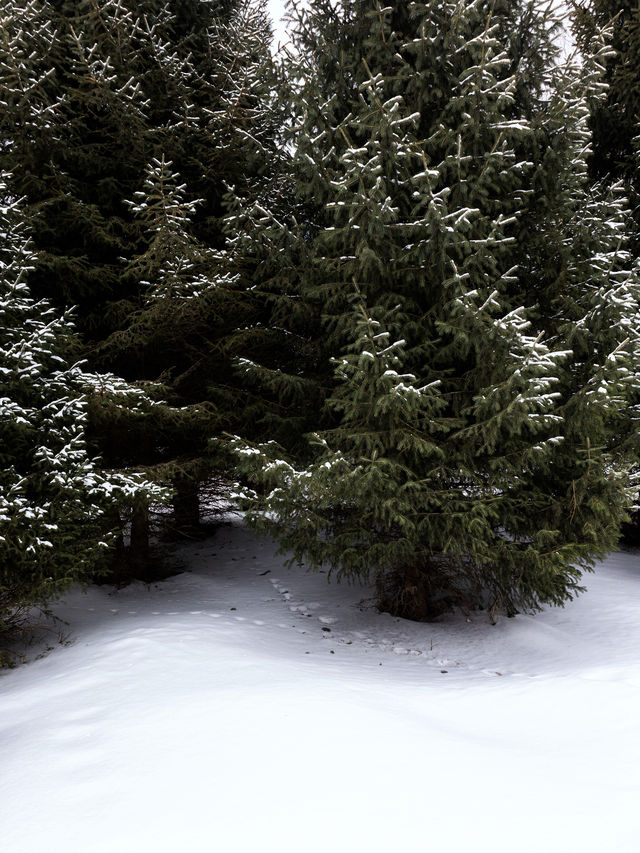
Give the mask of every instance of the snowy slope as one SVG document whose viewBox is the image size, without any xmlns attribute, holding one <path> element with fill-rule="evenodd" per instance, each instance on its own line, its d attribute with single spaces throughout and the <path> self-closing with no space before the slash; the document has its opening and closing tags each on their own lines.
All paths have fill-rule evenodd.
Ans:
<svg viewBox="0 0 640 853">
<path fill-rule="evenodd" d="M 565 609 L 500 621 L 494 628 L 480 614 L 470 623 L 457 616 L 436 624 L 413 624 L 377 613 L 368 602 L 368 588 L 328 585 L 325 576 L 287 570 L 269 542 L 259 541 L 237 521 L 208 541 L 183 547 L 179 554 L 190 570 L 150 588 L 138 584 L 117 592 L 105 587 L 70 594 L 56 612 L 68 621 L 72 645 L 58 646 L 48 656 L 0 676 L 0 850 L 15 853 L 196 853 L 214 851 L 229 853 L 339 853 L 419 850 L 570 853 L 640 850 L 640 558 L 632 553 L 613 556 L 587 581 L 590 592 Z"/>
</svg>

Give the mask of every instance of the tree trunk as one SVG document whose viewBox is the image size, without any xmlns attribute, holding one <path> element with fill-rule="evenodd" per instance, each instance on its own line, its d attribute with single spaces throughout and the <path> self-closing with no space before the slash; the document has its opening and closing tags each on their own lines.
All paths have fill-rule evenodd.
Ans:
<svg viewBox="0 0 640 853">
<path fill-rule="evenodd" d="M 129 564 L 131 577 L 143 580 L 149 580 L 151 575 L 149 553 L 149 511 L 147 505 L 141 505 L 133 509 L 131 524 L 131 534 L 129 552 Z"/>
<path fill-rule="evenodd" d="M 112 525 L 115 532 L 115 542 L 109 569 L 106 579 L 116 584 L 122 582 L 126 575 L 126 551 L 124 537 L 124 530 L 123 521 L 118 511 L 114 511 L 113 516 Z"/>
<path fill-rule="evenodd" d="M 174 481 L 173 514 L 175 532 L 179 535 L 186 535 L 193 534 L 199 530 L 200 516 L 199 483 L 197 479 L 184 475 L 178 475 Z"/>
</svg>

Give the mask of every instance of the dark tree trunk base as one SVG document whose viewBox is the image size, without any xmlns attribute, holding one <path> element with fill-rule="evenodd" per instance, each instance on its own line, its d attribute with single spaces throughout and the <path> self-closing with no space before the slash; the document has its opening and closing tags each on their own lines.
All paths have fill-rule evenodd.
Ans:
<svg viewBox="0 0 640 853">
<path fill-rule="evenodd" d="M 132 514 L 130 545 L 128 551 L 127 567 L 130 578 L 148 581 L 153 579 L 153 574 L 150 557 L 149 512 L 148 507 L 144 506 L 135 509 Z"/>
<path fill-rule="evenodd" d="M 187 476 L 178 476 L 174 482 L 173 513 L 172 523 L 164 535 L 166 539 L 201 538 L 205 535 L 200 524 L 200 484 L 198 480 Z"/>
<path fill-rule="evenodd" d="M 442 578 L 434 577 L 431 572 L 416 566 L 410 566 L 397 569 L 384 575 L 377 581 L 378 609 L 391 615 L 415 621 L 432 621 L 453 610 L 457 603 L 456 597 L 442 587 Z"/>
</svg>

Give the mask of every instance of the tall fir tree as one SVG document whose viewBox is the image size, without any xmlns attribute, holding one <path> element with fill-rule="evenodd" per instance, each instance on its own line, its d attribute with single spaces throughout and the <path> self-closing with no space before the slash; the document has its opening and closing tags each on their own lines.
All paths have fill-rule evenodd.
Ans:
<svg viewBox="0 0 640 853">
<path fill-rule="evenodd" d="M 301 230 L 306 262 L 296 270 L 297 300 L 320 309 L 325 333 L 318 345 L 332 352 L 335 375 L 323 427 L 311 440 L 316 449 L 313 461 L 303 466 L 276 444 L 234 444 L 247 472 L 260 486 L 251 503 L 253 520 L 313 567 L 325 562 L 340 576 L 375 575 L 383 608 L 413 618 L 432 616 L 456 604 L 507 611 L 562 603 L 578 592 L 581 572 L 614 545 L 629 495 L 625 458 L 636 436 L 629 401 L 638 384 L 638 282 L 624 246 L 624 205 L 618 187 L 605 194 L 589 187 L 586 172 L 588 98 L 602 97 L 602 52 L 582 64 L 556 64 L 553 37 L 560 23 L 551 6 L 495 0 L 390 3 L 313 0 L 304 7 L 292 3 L 294 48 L 285 60 L 289 79 L 295 192 L 311 214 Z"/>
<path fill-rule="evenodd" d="M 589 159 L 589 174 L 594 182 L 609 185 L 619 181 L 623 182 L 632 214 L 628 222 L 629 248 L 636 259 L 640 259 L 640 6 L 630 0 L 573 0 L 573 33 L 580 48 L 588 54 L 594 37 L 603 31 L 612 50 L 607 58 L 605 78 L 608 86 L 606 97 L 591 102 L 592 153 Z M 631 522 L 623 526 L 623 541 L 632 545 L 640 543 L 640 500 L 636 494 Z M 635 484 L 640 484 L 639 469 L 636 464 L 634 475 Z"/>
<path fill-rule="evenodd" d="M 106 473 L 92 455 L 86 438 L 89 398 L 94 395 L 113 398 L 129 397 L 133 408 L 145 405 L 143 395 L 112 376 L 92 374 L 72 360 L 75 334 L 69 318 L 58 314 L 49 304 L 33 299 L 26 280 L 37 258 L 27 242 L 20 205 L 8 195 L 4 174 L 0 180 L 0 370 L 0 633 L 12 624 L 16 613 L 30 606 L 44 604 L 72 582 L 90 578 L 115 540 L 111 521 L 118 509 L 140 501 L 147 503 L 162 496 L 160 490 L 139 474 Z"/>
<path fill-rule="evenodd" d="M 19 0 L 3 11 L 4 40 L 0 48 L 0 83 L 3 93 L 1 165 L 12 173 L 12 191 L 25 199 L 37 256 L 29 281 L 35 296 L 46 298 L 62 310 L 75 305 L 79 331 L 92 366 L 137 381 L 159 381 L 170 408 L 155 407 L 153 418 L 127 420 L 121 409 L 95 408 L 94 424 L 107 465 L 144 464 L 175 484 L 177 522 L 182 528 L 198 525 L 198 485 L 211 469 L 206 450 L 208 436 L 225 428 L 238 428 L 241 408 L 230 359 L 235 329 L 248 325 L 256 310 L 243 282 L 226 274 L 214 256 L 224 245 L 225 196 L 230 185 L 246 196 L 256 175 L 268 167 L 264 148 L 273 134 L 271 121 L 262 106 L 266 84 L 261 77 L 261 64 L 268 58 L 270 31 L 263 3 L 250 0 Z M 174 195 L 165 202 L 175 215 L 162 221 L 162 191 Z M 157 174 L 158 163 L 172 170 L 171 177 Z"/>
<path fill-rule="evenodd" d="M 640 8 L 634 0 L 573 0 L 573 31 L 580 48 L 588 54 L 593 39 L 605 28 L 608 33 L 608 41 L 612 50 L 606 61 L 605 79 L 608 86 L 606 97 L 595 100 L 591 105 L 592 152 L 588 162 L 592 179 L 609 183 L 624 180 L 633 216 L 631 232 L 631 250 L 640 257 Z"/>
</svg>

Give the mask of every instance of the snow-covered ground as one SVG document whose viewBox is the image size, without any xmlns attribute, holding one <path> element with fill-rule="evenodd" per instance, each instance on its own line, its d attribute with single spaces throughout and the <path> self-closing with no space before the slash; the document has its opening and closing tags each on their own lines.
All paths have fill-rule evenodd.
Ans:
<svg viewBox="0 0 640 853">
<path fill-rule="evenodd" d="M 587 579 L 589 592 L 567 608 L 490 623 L 480 613 L 469 623 L 459 615 L 434 624 L 409 623 L 374 611 L 368 588 L 328 584 L 325 575 L 286 569 L 270 543 L 257 539 L 237 520 L 209 540 L 180 547 L 177 554 L 188 570 L 152 587 L 137 584 L 118 591 L 105 587 L 70 593 L 55 611 L 68 622 L 69 644 L 56 646 L 47 656 L 0 675 L 0 849 L 9 853 L 363 853 L 424 851 L 489 853 L 604 853 L 640 850 L 640 556 L 628 553 L 615 554 Z"/>
</svg>

